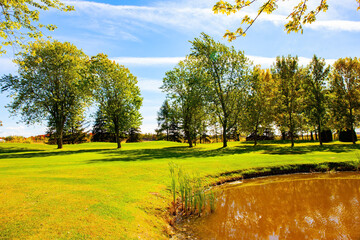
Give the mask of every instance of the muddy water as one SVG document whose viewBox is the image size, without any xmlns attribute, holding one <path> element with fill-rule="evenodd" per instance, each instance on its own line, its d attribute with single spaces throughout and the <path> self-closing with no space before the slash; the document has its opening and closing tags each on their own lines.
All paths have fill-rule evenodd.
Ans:
<svg viewBox="0 0 360 240">
<path fill-rule="evenodd" d="M 242 183 L 225 186 L 218 197 L 217 208 L 215 213 L 196 220 L 191 224 L 193 233 L 192 238 L 203 239 L 360 239 L 360 173 L 336 173 L 334 174 L 302 174 L 282 176 L 250 180 L 246 180 Z"/>
</svg>

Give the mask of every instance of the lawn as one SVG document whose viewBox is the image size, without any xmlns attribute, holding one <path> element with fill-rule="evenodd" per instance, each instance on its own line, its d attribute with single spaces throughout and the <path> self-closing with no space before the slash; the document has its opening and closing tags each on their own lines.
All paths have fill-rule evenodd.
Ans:
<svg viewBox="0 0 360 240">
<path fill-rule="evenodd" d="M 90 143 L 78 145 L 65 145 L 63 150 L 57 150 L 55 146 L 40 144 L 22 144 L 0 143 L 0 239 L 162 239 L 166 238 L 166 223 L 164 219 L 171 198 L 169 189 L 170 181 L 168 163 L 173 160 L 187 171 L 201 175 L 210 182 L 216 181 L 220 173 L 229 172 L 249 168 L 279 166 L 293 164 L 352 161 L 356 159 L 355 152 L 359 152 L 359 145 L 346 144 L 335 142 L 319 148 L 318 143 L 296 143 L 295 148 L 291 150 L 288 143 L 268 143 L 255 147 L 247 143 L 230 142 L 228 148 L 221 148 L 221 143 L 199 145 L 192 149 L 187 148 L 186 144 L 166 142 L 125 143 L 120 151 L 116 149 L 116 143 Z"/>
</svg>

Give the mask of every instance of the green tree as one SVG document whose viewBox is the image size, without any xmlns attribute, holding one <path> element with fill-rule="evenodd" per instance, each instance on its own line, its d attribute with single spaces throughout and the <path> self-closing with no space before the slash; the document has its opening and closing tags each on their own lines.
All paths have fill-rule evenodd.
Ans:
<svg viewBox="0 0 360 240">
<path fill-rule="evenodd" d="M 167 92 L 167 96 L 179 107 L 179 119 L 182 124 L 181 128 L 185 132 L 185 137 L 190 147 L 193 147 L 193 143 L 200 133 L 205 116 L 205 111 L 204 88 L 206 75 L 201 68 L 197 59 L 191 57 L 187 57 L 186 60 L 180 62 L 173 70 L 166 72 L 166 76 L 163 80 L 163 85 L 162 87 L 163 91 Z"/>
<path fill-rule="evenodd" d="M 65 124 L 71 116 L 77 116 L 82 113 L 89 99 L 88 82 L 87 80 L 88 58 L 83 52 L 68 42 L 62 43 L 58 41 L 37 41 L 29 44 L 30 52 L 22 52 L 16 60 L 18 67 L 18 76 L 7 75 L 0 80 L 1 86 L 1 90 L 10 92 L 9 96 L 13 96 L 13 100 L 8 106 L 12 114 L 20 113 L 23 121 L 27 124 L 31 124 L 43 120 L 51 122 L 55 125 L 57 146 L 61 150 L 63 143 L 63 132 Z"/>
<path fill-rule="evenodd" d="M 169 132 L 171 120 L 170 115 L 171 114 L 170 111 L 171 111 L 168 99 L 166 99 L 157 114 L 158 115 L 157 119 L 158 125 L 158 132 L 161 132 L 166 131 L 166 141 L 169 141 Z"/>
<path fill-rule="evenodd" d="M 39 21 L 39 17 L 40 11 L 46 11 L 50 9 L 57 9 L 61 11 L 74 11 L 74 6 L 68 6 L 57 0 L 0 0 L 0 36 L 3 40 L 0 46 L 0 55 L 7 52 L 2 46 L 8 46 L 19 45 L 23 47 L 25 46 L 23 42 L 27 38 L 38 39 L 44 36 L 40 29 L 45 28 L 51 31 L 57 27 L 51 24 L 47 25 L 40 24 L 34 24 Z"/>
<path fill-rule="evenodd" d="M 241 24 L 246 24 L 245 31 L 241 26 L 234 32 L 227 30 L 224 36 L 230 41 L 235 39 L 240 36 L 245 36 L 247 31 L 251 27 L 261 14 L 265 13 L 270 14 L 277 10 L 278 6 L 277 3 L 281 0 L 236 0 L 234 4 L 232 4 L 227 1 L 220 0 L 214 5 L 213 10 L 215 14 L 220 13 L 230 15 L 242 10 L 247 7 L 260 3 L 260 6 L 255 17 L 252 17 L 246 14 L 242 19 Z M 285 25 L 285 29 L 287 33 L 294 32 L 303 32 L 303 25 L 312 23 L 316 21 L 316 16 L 321 12 L 326 12 L 328 8 L 327 0 L 321 0 L 319 4 L 313 9 L 308 9 L 308 0 L 298 0 L 291 13 L 290 11 L 288 18 L 287 17 L 288 21 Z M 360 0 L 354 0 L 359 4 L 358 11 L 360 8 Z"/>
<path fill-rule="evenodd" d="M 353 144 L 355 144 L 355 138 L 354 131 L 355 127 L 359 121 L 360 117 L 360 60 L 356 58 L 340 58 L 333 64 L 333 68 L 330 80 L 331 102 L 334 117 L 338 128 L 350 130 L 352 132 L 352 136 Z"/>
<path fill-rule="evenodd" d="M 276 104 L 277 108 L 276 114 L 277 124 L 282 132 L 288 132 L 290 136 L 291 142 L 291 147 L 295 146 L 294 145 L 294 137 L 298 127 L 299 127 L 299 115 L 301 112 L 301 106 L 302 108 L 301 99 L 302 94 L 301 87 L 301 72 L 298 66 L 298 57 L 291 57 L 290 55 L 287 57 L 277 57 L 275 63 L 272 68 L 272 73 L 276 83 L 275 87 L 277 92 L 275 96 L 277 100 Z"/>
<path fill-rule="evenodd" d="M 212 108 L 217 116 L 222 127 L 223 143 L 223 147 L 227 147 L 227 136 L 229 132 L 237 122 L 240 114 L 241 108 L 244 102 L 248 86 L 248 80 L 250 63 L 242 51 L 236 51 L 233 47 L 229 48 L 223 44 L 216 42 L 210 37 L 203 33 L 201 38 L 195 38 L 192 42 L 192 51 L 191 55 L 195 56 L 201 64 L 208 77 L 208 88 L 203 90 L 207 93 L 208 101 L 212 103 Z"/>
<path fill-rule="evenodd" d="M 139 110 L 142 104 L 142 99 L 140 95 L 140 90 L 137 84 L 137 78 L 130 73 L 129 69 L 108 59 L 107 55 L 103 54 L 99 54 L 91 58 L 91 72 L 93 75 L 96 87 L 93 92 L 93 95 L 98 104 L 100 109 L 110 124 L 110 121 L 115 135 L 118 148 L 121 148 L 121 138 L 124 138 L 123 134 L 131 128 L 138 128 L 141 124 L 141 116 Z"/>
<path fill-rule="evenodd" d="M 93 133 L 92 141 L 95 142 L 116 142 L 116 140 L 114 134 L 111 132 L 109 124 L 105 116 L 101 111 L 99 108 L 96 112 L 95 117 L 95 121 L 93 126 L 92 135 Z"/>
<path fill-rule="evenodd" d="M 307 74 L 303 81 L 304 95 L 303 95 L 305 106 L 304 105 L 306 117 L 312 125 L 316 125 L 319 138 L 320 145 L 323 145 L 322 141 L 321 134 L 324 125 L 327 119 L 327 110 L 328 106 L 327 101 L 327 90 L 326 88 L 328 77 L 330 70 L 330 66 L 326 66 L 326 61 L 322 58 L 318 58 L 315 54 L 312 60 L 309 64 L 307 68 Z"/>
<path fill-rule="evenodd" d="M 258 134 L 262 134 L 265 129 L 268 129 L 273 121 L 273 117 L 274 107 L 275 100 L 273 96 L 274 92 L 274 82 L 270 70 L 268 69 L 265 70 L 260 68 L 260 66 L 255 66 L 252 71 L 250 78 L 249 84 L 250 86 L 246 102 L 243 116 L 241 120 L 242 129 L 246 132 L 255 133 L 254 145 L 257 145 L 257 138 Z"/>
</svg>

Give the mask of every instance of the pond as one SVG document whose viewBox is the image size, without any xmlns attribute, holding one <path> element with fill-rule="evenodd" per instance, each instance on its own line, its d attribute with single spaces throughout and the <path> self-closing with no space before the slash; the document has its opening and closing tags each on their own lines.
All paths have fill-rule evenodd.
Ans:
<svg viewBox="0 0 360 240">
<path fill-rule="evenodd" d="M 288 175 L 246 180 L 241 183 L 224 185 L 220 189 L 215 213 L 193 220 L 190 225 L 191 238 L 204 239 L 360 239 L 360 173 L 355 173 L 342 173 L 302 174 Z"/>
</svg>

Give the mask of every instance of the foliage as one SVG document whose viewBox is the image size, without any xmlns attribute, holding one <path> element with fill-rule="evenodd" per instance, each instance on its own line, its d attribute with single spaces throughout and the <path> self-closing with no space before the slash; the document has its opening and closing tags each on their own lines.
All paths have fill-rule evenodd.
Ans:
<svg viewBox="0 0 360 240">
<path fill-rule="evenodd" d="M 31 124 L 44 120 L 54 124 L 56 131 L 56 136 L 58 148 L 62 148 L 63 130 L 66 122 L 71 118 L 81 115 L 86 104 L 89 98 L 89 83 L 87 80 L 87 67 L 88 57 L 80 50 L 68 42 L 62 43 L 58 41 L 45 41 L 41 40 L 29 44 L 29 52 L 22 52 L 16 60 L 18 67 L 18 76 L 7 75 L 0 80 L 2 91 L 9 91 L 9 95 L 13 97 L 13 101 L 8 106 L 12 114 L 20 113 L 23 121 L 27 124 Z"/>
<path fill-rule="evenodd" d="M 192 42 L 192 51 L 191 55 L 197 58 L 202 65 L 204 71 L 208 77 L 207 89 L 204 90 L 207 96 L 207 100 L 211 105 L 210 107 L 219 120 L 223 130 L 223 147 L 227 147 L 227 136 L 229 132 L 237 122 L 244 102 L 248 87 L 249 69 L 250 63 L 242 51 L 236 51 L 233 47 L 229 48 L 223 44 L 216 42 L 209 36 L 203 33 L 201 38 L 195 38 Z"/>
<path fill-rule="evenodd" d="M 268 130 L 274 119 L 274 115 L 275 97 L 274 99 L 275 90 L 274 86 L 275 86 L 274 80 L 271 75 L 271 73 L 268 69 L 264 70 L 259 67 L 261 66 L 255 66 L 252 71 L 249 82 L 250 87 L 246 99 L 243 112 L 243 117 L 240 121 L 241 127 L 244 132 L 254 134 L 254 145 L 258 144 L 257 143 L 257 136 L 262 134 L 267 128 Z"/>
<path fill-rule="evenodd" d="M 111 123 L 111 128 L 115 135 L 118 148 L 121 148 L 121 138 L 125 136 L 121 135 L 131 128 L 136 128 L 140 126 L 141 122 L 141 116 L 139 110 L 142 104 L 142 99 L 140 96 L 140 90 L 137 84 L 137 78 L 128 71 L 130 70 L 108 59 L 107 55 L 99 54 L 91 58 L 91 72 L 93 73 L 94 81 L 96 88 L 93 92 L 93 95 L 99 105 L 100 109 L 108 123 Z"/>
<path fill-rule="evenodd" d="M 97 109 L 95 120 L 92 132 L 93 136 L 92 141 L 95 142 L 116 142 L 115 136 L 114 135 L 111 131 L 109 124 L 106 120 L 105 116 L 104 115 L 100 109 Z"/>
<path fill-rule="evenodd" d="M 276 112 L 277 119 L 276 120 L 278 126 L 282 132 L 289 132 L 290 137 L 291 141 L 291 147 L 295 146 L 294 145 L 294 139 L 296 131 L 299 126 L 300 116 L 302 106 L 301 99 L 302 94 L 301 83 L 302 76 L 298 66 L 298 58 L 290 56 L 286 57 L 277 57 L 275 63 L 272 67 L 273 78 L 275 79 L 276 83 L 276 98 L 277 100 L 276 105 L 277 109 Z"/>
<path fill-rule="evenodd" d="M 40 28 L 45 28 L 51 31 L 57 27 L 51 24 L 47 25 L 39 24 L 34 24 L 39 21 L 39 17 L 40 11 L 46 11 L 52 9 L 57 9 L 61 11 L 72 11 L 75 9 L 71 6 L 67 6 L 58 0 L 2 0 L 0 3 L 1 10 L 0 25 L 0 36 L 3 40 L 0 46 L 0 55 L 6 53 L 6 51 L 2 46 L 9 46 L 18 45 L 24 47 L 26 47 L 23 42 L 27 38 L 37 39 L 41 38 L 43 35 Z"/>
<path fill-rule="evenodd" d="M 136 142 L 141 142 L 142 140 L 142 135 L 141 137 L 140 129 L 138 128 L 130 128 L 127 135 L 128 135 L 128 137 L 126 141 L 127 143 Z"/>
<path fill-rule="evenodd" d="M 66 144 L 78 144 L 87 142 L 87 134 L 84 126 L 85 122 L 81 117 L 79 120 L 73 119 L 70 117 L 66 122 L 64 127 L 63 134 L 63 143 Z M 56 144 L 56 126 L 54 123 L 50 122 L 46 134 L 48 137 L 47 143 L 50 144 Z"/>
<path fill-rule="evenodd" d="M 163 85 L 161 88 L 167 93 L 167 97 L 173 101 L 173 104 L 177 105 L 178 109 L 178 116 L 181 123 L 181 127 L 185 134 L 185 137 L 190 147 L 193 147 L 193 143 L 200 133 L 205 116 L 205 101 L 204 90 L 206 74 L 205 75 L 198 60 L 188 56 L 184 61 L 180 62 L 173 70 L 167 72 L 166 76 L 163 80 Z M 164 109 L 160 112 L 164 112 L 165 108 Z"/>
<path fill-rule="evenodd" d="M 312 125 L 317 125 L 317 131 L 319 134 L 319 141 L 322 146 L 322 138 L 321 136 L 323 128 L 328 119 L 328 99 L 326 86 L 330 70 L 330 66 L 326 66 L 325 60 L 314 55 L 312 60 L 307 68 L 307 74 L 303 81 L 304 95 L 303 97 L 305 106 L 304 108 L 304 112 Z"/>
<path fill-rule="evenodd" d="M 232 4 L 227 1 L 220 0 L 214 5 L 213 9 L 214 13 L 218 14 L 219 13 L 228 15 L 233 14 L 242 10 L 247 7 L 254 6 L 258 3 L 260 3 L 260 6 L 255 17 L 249 15 L 245 15 L 242 19 L 241 24 L 247 25 L 244 31 L 243 27 L 239 27 L 235 32 L 227 31 L 224 36 L 230 41 L 235 39 L 240 36 L 245 36 L 247 31 L 254 23 L 258 19 L 261 14 L 271 14 L 279 8 L 277 3 L 281 0 L 236 0 L 234 4 Z M 328 8 L 327 0 L 321 0 L 319 4 L 313 9 L 308 9 L 308 0 L 298 0 L 292 11 L 287 18 L 289 19 L 285 25 L 285 29 L 287 33 L 294 32 L 299 32 L 303 33 L 303 25 L 308 24 L 315 22 L 318 14 L 322 12 L 326 12 Z M 360 0 L 355 0 L 359 4 L 358 11 L 360 8 Z"/>
<path fill-rule="evenodd" d="M 171 111 L 168 99 L 166 99 L 161 107 L 159 112 L 157 113 L 158 117 L 157 116 L 158 127 L 157 131 L 160 132 L 166 131 L 166 140 L 169 141 L 169 132 L 171 120 Z"/>
<path fill-rule="evenodd" d="M 335 62 L 333 66 L 333 70 L 331 74 L 330 86 L 331 96 L 331 105 L 335 123 L 334 125 L 339 129 L 344 130 L 350 130 L 352 133 L 360 119 L 360 60 L 356 58 L 340 58 Z M 353 134 L 353 142 L 355 145 L 355 137 Z"/>
</svg>

